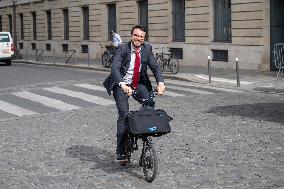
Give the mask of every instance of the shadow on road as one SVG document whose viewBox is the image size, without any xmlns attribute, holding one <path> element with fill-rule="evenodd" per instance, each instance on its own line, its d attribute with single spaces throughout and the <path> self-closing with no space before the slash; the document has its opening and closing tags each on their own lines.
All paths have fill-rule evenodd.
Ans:
<svg viewBox="0 0 284 189">
<path fill-rule="evenodd" d="M 226 116 L 235 115 L 243 117 L 250 118 L 258 120 L 264 120 L 266 121 L 279 123 L 284 125 L 284 103 L 257 103 L 255 104 L 247 104 L 237 105 L 219 106 L 210 108 L 207 112 L 208 113 L 214 113 L 222 116 Z"/>
<path fill-rule="evenodd" d="M 85 161 L 95 162 L 95 165 L 89 169 L 97 170 L 95 169 L 100 169 L 106 172 L 106 173 L 113 174 L 117 172 L 123 172 L 131 176 L 135 177 L 139 179 L 143 179 L 143 176 L 136 173 L 136 171 L 140 171 L 140 169 L 137 163 L 130 162 L 132 163 L 125 165 L 127 166 L 122 166 L 115 162 L 116 156 L 111 152 L 106 149 L 99 148 L 95 146 L 74 145 L 69 148 L 65 150 L 67 156 L 73 158 L 77 158 L 84 162 Z"/>
</svg>

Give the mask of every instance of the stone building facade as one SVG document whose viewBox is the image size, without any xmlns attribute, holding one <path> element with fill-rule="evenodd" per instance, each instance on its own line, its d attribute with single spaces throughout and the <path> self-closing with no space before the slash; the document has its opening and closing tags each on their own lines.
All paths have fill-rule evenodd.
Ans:
<svg viewBox="0 0 284 189">
<path fill-rule="evenodd" d="M 36 49 L 42 49 L 46 50 L 45 54 L 52 53 L 54 48 L 58 56 L 64 56 L 66 50 L 76 50 L 77 56 L 85 58 L 89 52 L 90 58 L 100 58 L 101 52 L 100 44 L 110 43 L 109 31 L 113 29 L 117 31 L 125 42 L 130 41 L 130 31 L 133 25 L 140 23 L 146 24 L 148 29 L 148 42 L 153 44 L 153 48 L 165 46 L 172 48 L 181 60 L 182 66 L 198 65 L 206 66 L 208 55 L 212 58 L 212 66 L 233 69 L 235 65 L 235 60 L 238 56 L 241 69 L 262 70 L 273 70 L 272 52 L 271 19 L 271 5 L 274 1 L 274 9 L 279 11 L 279 6 L 284 4 L 279 0 L 16 0 L 16 25 L 18 48 L 22 51 L 28 50 L 32 52 Z M 13 4 L 11 0 L 0 0 L 0 31 L 12 31 Z M 273 43 L 284 41 L 278 34 Z M 282 17 L 279 22 L 284 26 Z"/>
</svg>

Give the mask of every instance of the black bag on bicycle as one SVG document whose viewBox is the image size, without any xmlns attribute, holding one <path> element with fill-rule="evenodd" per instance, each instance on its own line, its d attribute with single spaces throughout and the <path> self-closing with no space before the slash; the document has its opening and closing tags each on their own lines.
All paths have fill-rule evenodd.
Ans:
<svg viewBox="0 0 284 189">
<path fill-rule="evenodd" d="M 169 123 L 172 119 L 172 118 L 168 116 L 166 112 L 163 110 L 144 109 L 136 111 L 132 111 L 128 114 L 129 128 L 130 133 L 135 136 L 160 136 L 171 132 L 171 128 Z"/>
</svg>

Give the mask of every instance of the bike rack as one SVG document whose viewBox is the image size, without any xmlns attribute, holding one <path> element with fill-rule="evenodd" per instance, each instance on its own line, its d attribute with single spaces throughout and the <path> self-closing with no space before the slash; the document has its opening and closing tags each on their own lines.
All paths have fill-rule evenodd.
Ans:
<svg viewBox="0 0 284 189">
<path fill-rule="evenodd" d="M 66 52 L 65 57 L 67 57 L 66 61 L 65 62 L 67 65 L 73 57 L 72 57 L 76 52 L 76 50 L 69 50 L 67 51 Z"/>
<path fill-rule="evenodd" d="M 38 60 L 43 60 L 44 50 L 42 49 L 36 49 L 36 62 L 40 61 Z M 40 51 L 39 55 L 38 52 L 38 51 Z"/>
<path fill-rule="evenodd" d="M 273 46 L 273 55 L 275 67 L 278 69 L 277 78 L 278 78 L 281 73 L 284 72 L 284 43 L 278 43 Z"/>
</svg>

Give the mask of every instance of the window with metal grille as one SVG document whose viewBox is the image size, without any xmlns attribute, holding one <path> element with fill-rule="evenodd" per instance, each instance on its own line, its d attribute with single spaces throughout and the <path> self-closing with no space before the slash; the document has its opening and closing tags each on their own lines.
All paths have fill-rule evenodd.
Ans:
<svg viewBox="0 0 284 189">
<path fill-rule="evenodd" d="M 112 38 L 111 31 L 115 31 L 116 33 L 116 4 L 109 4 L 108 7 L 108 40 L 112 41 Z"/>
<path fill-rule="evenodd" d="M 46 44 L 46 51 L 51 51 L 51 44 Z"/>
<path fill-rule="evenodd" d="M 223 42 L 231 42 L 231 0 L 214 0 L 214 41 Z"/>
<path fill-rule="evenodd" d="M 37 38 L 37 30 L 36 17 L 36 13 L 34 12 L 32 12 L 32 26 L 33 36 L 33 40 L 36 40 Z"/>
<path fill-rule="evenodd" d="M 170 52 L 177 58 L 179 59 L 183 59 L 183 49 L 181 48 L 170 48 Z"/>
<path fill-rule="evenodd" d="M 0 32 L 3 31 L 2 28 L 2 16 L 0 14 Z"/>
<path fill-rule="evenodd" d="M 143 1 L 138 1 L 138 5 L 139 9 L 138 7 L 139 20 L 139 24 L 145 27 L 147 30 L 148 31 L 148 0 L 141 0 Z M 148 40 L 148 32 L 146 36 L 145 39 L 147 42 Z"/>
<path fill-rule="evenodd" d="M 89 7 L 82 7 L 83 19 L 83 40 L 89 40 Z"/>
<path fill-rule="evenodd" d="M 47 34 L 48 40 L 52 40 L 52 22 L 51 15 L 51 11 L 46 11 L 47 21 Z"/>
<path fill-rule="evenodd" d="M 63 52 L 67 52 L 68 50 L 68 44 L 62 44 L 62 50 Z"/>
<path fill-rule="evenodd" d="M 36 50 L 36 43 L 31 43 L 32 49 L 32 50 Z"/>
<path fill-rule="evenodd" d="M 24 40 L 24 27 L 23 14 L 19 14 L 20 22 L 20 35 L 22 40 Z"/>
<path fill-rule="evenodd" d="M 173 31 L 173 41 L 180 42 L 184 42 L 185 40 L 185 0 L 173 0 L 172 3 L 172 7 Z"/>
<path fill-rule="evenodd" d="M 212 52 L 213 56 L 212 61 L 219 61 L 228 62 L 228 50 L 222 50 L 212 49 Z"/>
<path fill-rule="evenodd" d="M 64 40 L 69 40 L 69 14 L 68 9 L 63 9 L 63 15 L 64 29 Z"/>
<path fill-rule="evenodd" d="M 9 29 L 10 34 L 13 35 L 13 29 L 12 19 L 12 15 L 8 15 Z M 13 37 L 14 37 L 15 36 L 13 36 Z"/>
<path fill-rule="evenodd" d="M 23 49 L 23 43 L 19 43 L 19 49 Z"/>
<path fill-rule="evenodd" d="M 88 53 L 88 45 L 81 45 L 82 53 Z"/>
</svg>

